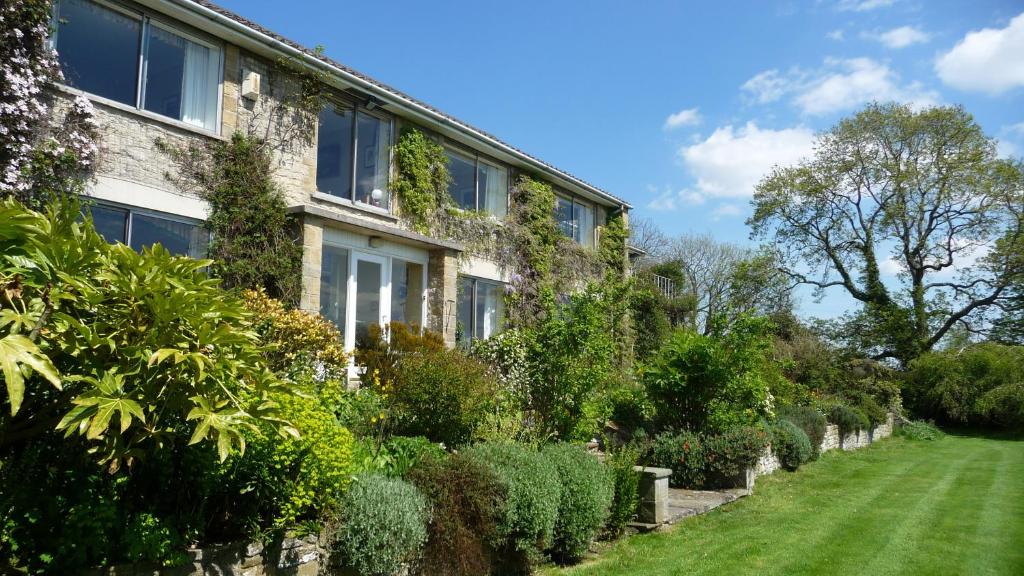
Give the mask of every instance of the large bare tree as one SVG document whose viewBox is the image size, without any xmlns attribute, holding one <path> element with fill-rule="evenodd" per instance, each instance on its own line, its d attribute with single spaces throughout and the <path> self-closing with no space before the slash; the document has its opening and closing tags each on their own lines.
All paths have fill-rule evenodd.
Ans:
<svg viewBox="0 0 1024 576">
<path fill-rule="evenodd" d="M 1022 272 L 1024 244 L 1024 171 L 1020 162 L 997 158 L 994 140 L 987 137 L 973 118 L 962 107 L 935 107 L 917 111 L 899 104 L 873 104 L 817 137 L 814 156 L 794 166 L 777 168 L 759 183 L 754 200 L 756 211 L 750 220 L 755 238 L 767 239 L 783 256 L 783 270 L 796 281 L 819 289 L 840 288 L 862 304 L 859 311 L 848 318 L 847 333 L 878 358 L 893 358 L 905 362 L 934 347 L 955 325 L 976 333 L 987 330 L 989 314 L 1005 303 Z M 895 280 L 883 277 L 884 265 L 898 270 Z"/>
</svg>

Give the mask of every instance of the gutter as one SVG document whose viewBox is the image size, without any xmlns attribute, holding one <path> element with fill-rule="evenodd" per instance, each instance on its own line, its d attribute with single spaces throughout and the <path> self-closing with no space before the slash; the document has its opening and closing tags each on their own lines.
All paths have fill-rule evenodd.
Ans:
<svg viewBox="0 0 1024 576">
<path fill-rule="evenodd" d="M 365 91 L 384 100 L 398 101 L 400 105 L 410 109 L 420 118 L 482 140 L 542 172 L 573 184 L 622 209 L 629 209 L 631 205 L 570 175 L 555 171 L 549 166 L 529 156 L 494 138 L 462 124 L 406 97 L 396 94 L 338 67 L 331 65 L 279 40 L 236 21 L 208 7 L 185 0 L 159 0 L 163 4 L 171 4 L 194 12 L 218 24 L 259 42 L 274 50 L 298 59 L 311 68 L 320 68 Z"/>
</svg>

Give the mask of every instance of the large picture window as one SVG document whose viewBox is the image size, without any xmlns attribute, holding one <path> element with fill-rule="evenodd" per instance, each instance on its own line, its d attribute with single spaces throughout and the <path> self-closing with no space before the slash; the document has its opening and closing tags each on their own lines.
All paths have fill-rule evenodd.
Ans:
<svg viewBox="0 0 1024 576">
<path fill-rule="evenodd" d="M 502 218 L 506 215 L 508 198 L 508 174 L 506 169 L 484 159 L 448 149 L 447 151 L 451 181 L 449 185 L 449 193 L 458 207 L 468 210 L 478 210 Z"/>
<path fill-rule="evenodd" d="M 211 131 L 216 131 L 222 71 L 222 51 L 219 46 L 152 19 L 143 13 L 130 11 L 115 4 L 90 0 L 58 0 L 53 40 L 65 81 L 69 85 L 95 95 L 152 112 Z"/>
<path fill-rule="evenodd" d="M 457 310 L 457 325 L 456 334 L 458 342 L 467 342 L 473 339 L 486 339 L 500 332 L 503 319 L 503 287 L 501 283 L 468 277 L 460 277 L 458 281 Z"/>
<path fill-rule="evenodd" d="M 151 212 L 97 203 L 83 208 L 91 214 L 95 229 L 109 243 L 123 243 L 138 251 L 158 243 L 175 255 L 205 258 L 210 240 L 210 234 L 199 222 Z"/>
<path fill-rule="evenodd" d="M 322 193 L 388 210 L 390 204 L 388 186 L 392 124 L 390 120 L 363 111 L 336 105 L 328 105 L 320 112 L 317 145 L 317 189 Z"/>
<path fill-rule="evenodd" d="M 566 236 L 587 247 L 593 247 L 595 240 L 595 206 L 566 197 L 558 196 L 556 200 L 556 220 L 560 229 Z"/>
</svg>

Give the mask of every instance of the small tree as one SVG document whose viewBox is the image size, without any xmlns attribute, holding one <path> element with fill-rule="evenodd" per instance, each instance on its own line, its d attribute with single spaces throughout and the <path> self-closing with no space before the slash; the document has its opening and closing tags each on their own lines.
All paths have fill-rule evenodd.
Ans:
<svg viewBox="0 0 1024 576">
<path fill-rule="evenodd" d="M 1011 297 L 1009 288 L 1024 268 L 1020 255 L 1024 248 L 1024 171 L 1020 162 L 997 158 L 995 143 L 962 107 L 938 107 L 917 111 L 901 104 L 872 105 L 818 137 L 814 157 L 795 165 L 776 169 L 757 186 L 754 215 L 750 220 L 754 237 L 767 239 L 783 256 L 782 267 L 794 281 L 822 290 L 838 286 L 862 305 L 859 312 L 846 319 L 843 335 L 876 358 L 894 358 L 904 363 L 932 348 L 957 324 L 978 333 L 986 330 L 986 314 Z M 901 268 L 896 282 L 886 282 L 882 270 L 887 260 Z"/>
</svg>

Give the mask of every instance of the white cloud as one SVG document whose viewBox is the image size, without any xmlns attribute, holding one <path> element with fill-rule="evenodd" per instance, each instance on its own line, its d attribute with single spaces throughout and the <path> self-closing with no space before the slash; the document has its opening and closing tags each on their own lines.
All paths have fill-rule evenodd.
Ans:
<svg viewBox="0 0 1024 576">
<path fill-rule="evenodd" d="M 1009 133 L 1024 137 L 1024 122 L 1021 122 L 1005 127 L 1004 130 Z"/>
<path fill-rule="evenodd" d="M 674 211 L 686 205 L 695 206 L 701 205 L 706 202 L 706 198 L 700 193 L 688 189 L 684 189 L 676 192 L 669 190 L 665 190 L 657 194 L 647 205 L 648 208 L 657 211 Z"/>
<path fill-rule="evenodd" d="M 841 29 L 836 29 L 827 33 L 826 36 L 829 39 L 836 41 L 844 41 L 844 31 Z"/>
<path fill-rule="evenodd" d="M 836 7 L 839 11 L 851 11 L 862 12 L 890 6 L 894 4 L 896 0 L 839 0 Z"/>
<path fill-rule="evenodd" d="M 939 57 L 935 64 L 936 73 L 945 84 L 966 91 L 976 91 L 998 94 L 1016 87 L 1024 86 L 1024 12 L 1011 20 L 1007 27 L 999 29 L 988 28 L 967 33 L 952 49 Z"/>
<path fill-rule="evenodd" d="M 663 126 L 665 130 L 670 130 L 685 126 L 690 126 L 699 124 L 702 119 L 697 108 L 691 108 L 682 110 L 667 117 Z"/>
<path fill-rule="evenodd" d="M 804 114 L 814 116 L 850 110 L 872 101 L 895 101 L 922 107 L 936 104 L 940 98 L 935 91 L 925 89 L 918 81 L 902 85 L 898 74 L 888 66 L 869 58 L 837 59 L 827 58 L 820 70 L 808 71 L 795 68 L 784 74 L 775 69 L 762 72 L 749 80 L 741 87 L 761 103 L 773 102 L 787 95 L 792 95 L 792 101 Z"/>
<path fill-rule="evenodd" d="M 793 90 L 802 80 L 802 74 L 799 69 L 793 68 L 784 75 L 776 69 L 765 70 L 751 78 L 742 85 L 741 89 L 752 94 L 758 103 L 768 103 L 778 100 Z"/>
<path fill-rule="evenodd" d="M 900 49 L 915 44 L 929 42 L 930 35 L 916 27 L 908 26 L 902 26 L 880 33 L 865 33 L 865 37 L 875 40 L 892 49 Z"/>
<path fill-rule="evenodd" d="M 1004 126 L 1000 130 L 1000 138 L 997 142 L 997 154 L 1003 158 L 1016 158 L 1024 156 L 1024 151 L 1021 150 L 1020 144 L 1024 143 L 1024 122 Z"/>
<path fill-rule="evenodd" d="M 734 217 L 742 215 L 743 211 L 741 207 L 738 205 L 730 203 L 726 203 L 720 205 L 713 210 L 711 214 L 712 216 L 712 220 L 717 221 L 725 217 Z"/>
<path fill-rule="evenodd" d="M 752 122 L 738 128 L 729 125 L 717 129 L 703 141 L 681 148 L 679 153 L 685 166 L 696 182 L 694 190 L 687 191 L 689 196 L 698 195 L 702 198 L 747 198 L 753 195 L 755 185 L 776 165 L 790 165 L 811 154 L 813 150 L 814 132 L 804 127 L 789 128 L 778 130 L 762 129 Z"/>
</svg>

